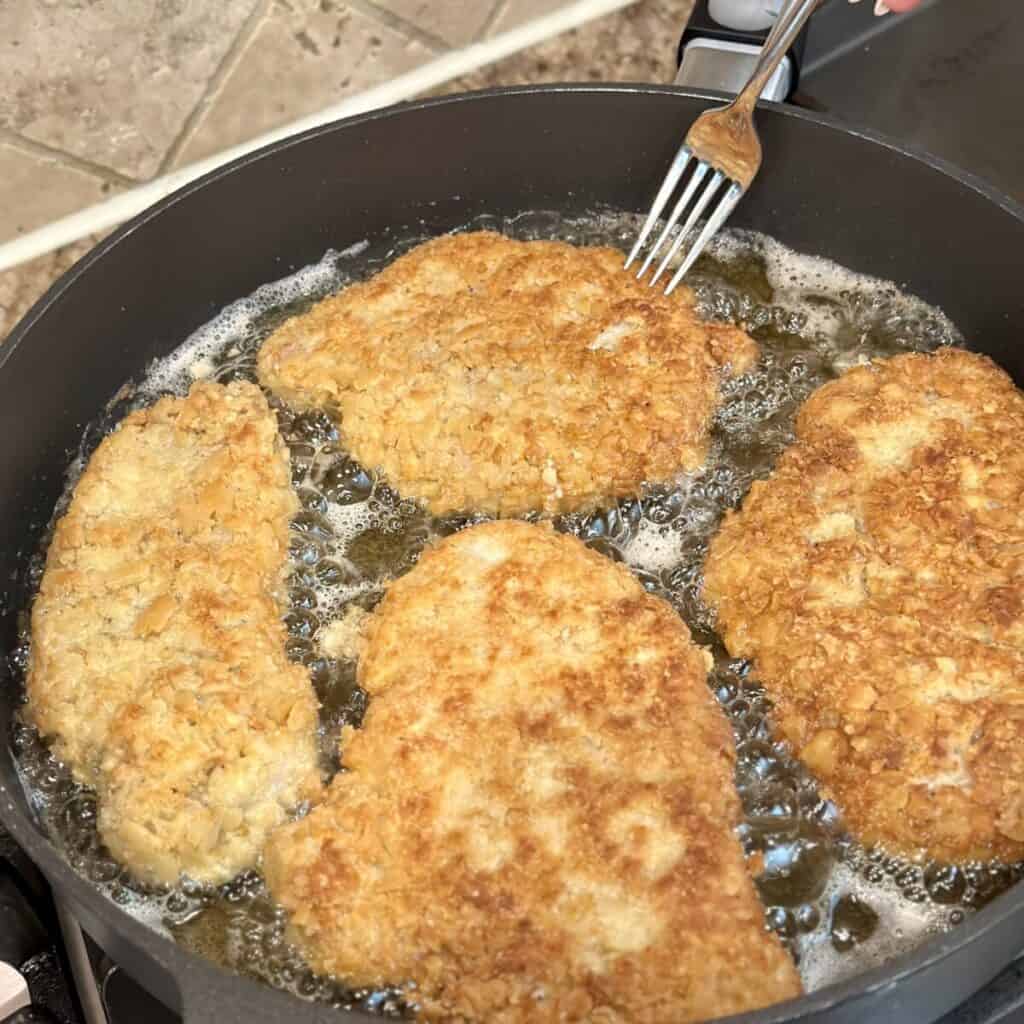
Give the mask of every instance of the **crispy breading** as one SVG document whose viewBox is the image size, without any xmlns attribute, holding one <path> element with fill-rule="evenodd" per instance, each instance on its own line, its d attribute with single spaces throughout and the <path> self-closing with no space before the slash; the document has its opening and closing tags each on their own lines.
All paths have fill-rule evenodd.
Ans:
<svg viewBox="0 0 1024 1024">
<path fill-rule="evenodd" d="M 558 513 L 637 492 L 641 484 L 698 468 L 705 459 L 709 424 L 718 402 L 721 372 L 740 372 L 756 359 L 756 344 L 738 328 L 698 320 L 690 291 L 682 287 L 668 298 L 622 269 L 623 255 L 614 249 L 580 248 L 557 242 L 517 242 L 487 231 L 441 237 L 416 247 L 370 280 L 350 287 L 287 322 L 266 341 L 258 358 L 262 382 L 295 407 L 330 407 L 340 411 L 344 443 L 364 466 L 380 470 L 403 495 L 422 500 L 435 515 L 466 509 L 513 516 L 536 508 Z"/>
<path fill-rule="evenodd" d="M 730 726 L 705 685 L 709 659 L 668 604 L 647 594 L 627 570 L 547 527 L 502 520 L 466 529 L 426 552 L 412 572 L 394 582 L 368 623 L 358 677 L 371 696 L 363 728 L 343 735 L 343 765 L 322 806 L 272 835 L 263 862 L 271 892 L 290 911 L 293 933 L 315 968 L 360 985 L 415 981 L 425 1020 L 507 1023 L 528 1021 L 683 1022 L 750 1009 L 800 993 L 792 960 L 768 930 L 734 830 L 741 813 L 733 783 L 734 749 Z"/>
<path fill-rule="evenodd" d="M 206 882 L 221 882 L 256 862 L 266 836 L 296 804 L 319 791 L 316 742 L 317 706 L 306 669 L 288 663 L 278 601 L 287 549 L 289 520 L 298 505 L 290 486 L 288 458 L 265 398 L 255 385 L 197 383 L 186 398 L 163 398 L 150 408 L 131 414 L 100 444 L 77 484 L 68 510 L 56 527 L 32 616 L 31 662 L 27 682 L 29 716 L 80 780 L 98 791 L 98 830 L 113 854 L 142 879 L 172 883 L 182 873 Z"/>
<path fill-rule="evenodd" d="M 1024 397 L 1007 375 L 986 358 L 960 350 L 941 350 L 933 355 L 909 354 L 854 369 L 815 393 L 799 413 L 796 443 L 784 453 L 770 479 L 754 484 L 740 511 L 729 514 L 709 550 L 704 590 L 731 654 L 750 658 L 775 703 L 775 723 L 839 805 L 849 827 L 863 840 L 908 855 L 926 854 L 946 860 L 1024 858 Z"/>
</svg>

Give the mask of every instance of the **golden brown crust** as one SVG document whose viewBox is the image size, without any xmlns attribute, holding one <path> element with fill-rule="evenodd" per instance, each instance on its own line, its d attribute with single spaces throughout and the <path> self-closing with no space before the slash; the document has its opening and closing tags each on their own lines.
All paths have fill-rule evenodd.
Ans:
<svg viewBox="0 0 1024 1024">
<path fill-rule="evenodd" d="M 754 484 L 739 513 L 730 513 L 712 544 L 705 571 L 705 596 L 714 607 L 730 653 L 751 658 L 776 704 L 775 722 L 839 805 L 850 828 L 863 839 L 911 856 L 923 853 L 946 860 L 1024 858 L 1024 396 L 987 357 L 945 349 L 934 355 L 906 355 L 852 370 L 815 393 L 799 413 L 796 443 L 784 453 L 770 479 Z"/>
<path fill-rule="evenodd" d="M 97 788 L 100 832 L 113 854 L 141 878 L 171 883 L 183 872 L 202 881 L 220 882 L 255 863 L 267 833 L 300 801 L 319 789 L 316 748 L 317 705 L 305 669 L 287 662 L 277 598 L 286 556 L 290 515 L 296 510 L 286 451 L 278 438 L 275 417 L 254 385 L 197 383 L 187 398 L 163 398 L 150 408 L 129 415 L 95 452 L 75 489 L 69 509 L 57 525 L 32 615 L 32 658 L 28 677 L 29 715 L 79 780 Z"/>
<path fill-rule="evenodd" d="M 636 492 L 644 481 L 662 480 L 702 465 L 722 369 L 740 372 L 756 359 L 756 345 L 738 328 L 698 321 L 685 287 L 666 297 L 623 270 L 621 252 L 549 242 L 516 242 L 490 232 L 444 236 L 419 246 L 367 282 L 350 287 L 283 325 L 264 345 L 258 358 L 261 381 L 289 402 L 299 406 L 337 406 L 346 445 L 362 464 L 381 471 L 404 495 L 423 500 L 435 515 L 466 509 L 513 516 L 535 508 L 558 513 Z"/>
<path fill-rule="evenodd" d="M 349 770 L 335 778 L 326 801 L 306 818 L 277 830 L 268 845 L 264 868 L 272 893 L 290 912 L 294 934 L 316 968 L 360 985 L 415 980 L 426 1019 L 440 1021 L 534 1022 L 579 1021 L 685 1022 L 757 1007 L 799 994 L 799 981 L 790 958 L 769 931 L 733 831 L 741 812 L 733 783 L 734 749 L 729 725 L 706 687 L 707 659 L 668 604 L 646 594 L 629 572 L 546 527 L 503 521 L 470 528 L 443 541 L 393 585 L 369 622 L 358 676 L 372 697 L 363 727 L 344 736 L 343 761 Z"/>
</svg>

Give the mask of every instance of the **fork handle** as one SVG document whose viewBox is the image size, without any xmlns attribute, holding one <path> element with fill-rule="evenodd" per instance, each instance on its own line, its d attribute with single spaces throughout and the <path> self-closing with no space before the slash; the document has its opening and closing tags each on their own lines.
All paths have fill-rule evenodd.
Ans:
<svg viewBox="0 0 1024 1024">
<path fill-rule="evenodd" d="M 735 99 L 732 106 L 747 111 L 752 111 L 772 75 L 800 34 L 807 21 L 819 4 L 820 0 L 789 0 L 780 12 L 764 44 L 755 69 L 748 82 Z"/>
</svg>

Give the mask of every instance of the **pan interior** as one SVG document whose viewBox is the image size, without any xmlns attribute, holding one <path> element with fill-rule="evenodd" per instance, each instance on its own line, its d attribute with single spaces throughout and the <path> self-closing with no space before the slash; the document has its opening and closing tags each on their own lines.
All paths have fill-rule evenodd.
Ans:
<svg viewBox="0 0 1024 1024">
<path fill-rule="evenodd" d="M 1019 866 L 912 864 L 860 846 L 844 833 L 836 808 L 819 797 L 814 780 L 772 733 L 769 703 L 746 663 L 730 660 L 714 635 L 712 619 L 697 597 L 707 544 L 725 510 L 738 504 L 752 481 L 769 473 L 775 458 L 791 440 L 795 411 L 810 392 L 851 365 L 875 357 L 963 342 L 943 313 L 899 292 L 896 287 L 790 251 L 761 235 L 728 232 L 698 264 L 692 279 L 703 313 L 744 325 L 762 346 L 762 358 L 752 371 L 726 383 L 708 464 L 700 474 L 645 488 L 642 494 L 590 514 L 563 516 L 555 524 L 632 569 L 649 590 L 668 599 L 717 659 L 709 682 L 733 724 L 738 746 L 737 781 L 745 812 L 739 835 L 748 853 L 764 856 L 765 871 L 758 881 L 768 923 L 798 958 L 804 984 L 811 991 L 876 965 L 957 924 L 1020 877 Z M 321 753 L 325 773 L 338 771 L 337 736 L 342 724 L 359 724 L 368 699 L 356 683 L 354 663 L 325 656 L 317 646 L 321 630 L 354 603 L 372 609 L 388 579 L 409 569 L 425 545 L 474 521 L 470 515 L 434 519 L 347 456 L 329 415 L 293 412 L 272 399 L 291 457 L 293 481 L 304 506 L 293 522 L 287 620 L 289 657 L 308 666 L 321 701 Z M 268 898 L 258 872 L 249 872 L 217 890 L 190 884 L 159 890 L 140 886 L 107 854 L 95 830 L 96 798 L 51 757 L 33 729 L 20 723 L 13 738 L 23 783 L 40 820 L 75 868 L 121 906 L 195 952 L 305 998 L 402 1017 L 410 1008 L 401 989 L 357 992 L 313 975 L 286 941 L 284 916 Z M 83 436 L 81 453 L 69 469 L 66 502 L 82 465 L 101 438 L 130 410 L 149 404 L 162 394 L 184 392 L 196 377 L 255 380 L 255 355 L 261 341 L 282 321 L 343 286 L 375 272 L 423 237 L 385 237 L 327 254 L 321 262 L 230 306 L 168 358 L 153 365 L 145 379 L 127 384 Z M 603 211 L 572 219 L 552 212 L 528 212 L 513 218 L 478 217 L 467 229 L 493 228 L 520 239 L 548 238 L 628 248 L 639 226 L 636 216 Z M 46 546 L 33 559 L 30 574 L 39 582 Z M 23 669 L 29 653 L 26 636 L 15 659 Z"/>
</svg>

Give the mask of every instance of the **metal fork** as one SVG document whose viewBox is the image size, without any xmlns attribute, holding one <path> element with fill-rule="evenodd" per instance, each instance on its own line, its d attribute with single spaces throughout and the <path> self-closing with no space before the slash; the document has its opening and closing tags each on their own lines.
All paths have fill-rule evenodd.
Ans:
<svg viewBox="0 0 1024 1024">
<path fill-rule="evenodd" d="M 652 287 L 664 273 L 694 227 L 718 195 L 718 200 L 665 290 L 668 295 L 675 289 L 711 239 L 723 225 L 749 187 L 761 164 L 761 148 L 753 118 L 754 107 L 764 88 L 820 0 L 789 0 L 783 6 L 763 47 L 754 71 L 745 87 L 729 105 L 707 111 L 694 122 L 655 197 L 639 237 L 625 264 L 626 269 L 637 259 L 671 197 L 692 162 L 694 167 L 681 195 L 653 246 L 647 251 L 636 277 L 643 278 L 689 207 L 689 214 L 650 281 Z M 691 209 L 690 204 L 710 173 L 710 177 Z"/>
</svg>

